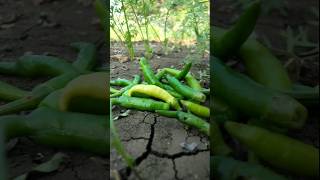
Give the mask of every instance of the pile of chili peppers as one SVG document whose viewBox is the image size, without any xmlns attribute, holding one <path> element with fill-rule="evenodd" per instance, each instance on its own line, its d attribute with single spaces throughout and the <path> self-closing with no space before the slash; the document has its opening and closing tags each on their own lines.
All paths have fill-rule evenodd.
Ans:
<svg viewBox="0 0 320 180">
<path fill-rule="evenodd" d="M 94 70 L 96 63 L 96 46 L 90 43 L 79 42 L 70 44 L 78 51 L 77 59 L 71 65 L 64 59 L 55 57 L 39 55 L 25 55 L 16 60 L 6 61 L 0 61 L 0 73 L 6 75 L 30 77 L 48 76 L 52 78 L 28 91 L 24 90 L 4 82 L 0 82 L 0 99 L 8 102 L 0 107 L 0 115 L 1 140 L 3 136 L 6 142 L 13 138 L 20 137 L 28 137 L 37 143 L 51 147 L 64 148 L 89 152 L 105 156 L 109 156 L 109 123 L 107 119 L 109 118 L 108 97 L 108 86 L 109 76 L 108 72 L 98 72 Z M 3 170 L 3 153 L 0 151 L 0 161 L 1 170 Z M 28 113 L 20 113 L 23 111 L 28 111 Z M 1 145 L 1 151 L 3 150 L 3 145 Z"/>
<path fill-rule="evenodd" d="M 213 114 L 211 121 L 211 159 L 213 170 L 212 174 L 217 179 L 257 179 L 261 180 L 274 179 L 289 179 L 293 176 L 319 178 L 319 149 L 287 135 L 289 131 L 297 132 L 303 128 L 307 119 L 309 107 L 316 107 L 319 102 L 319 87 L 310 87 L 292 82 L 286 70 L 278 59 L 265 47 L 254 38 L 250 36 L 253 31 L 260 12 L 260 2 L 255 0 L 240 17 L 235 25 L 229 29 L 212 26 L 211 55 L 210 65 L 212 66 L 211 78 L 212 100 L 212 111 L 224 104 L 226 110 L 224 114 L 230 116 L 225 118 L 223 114 Z M 214 131 L 220 128 L 226 133 L 230 141 L 230 137 L 237 145 L 230 143 L 229 147 L 238 147 L 233 150 L 219 148 L 220 142 L 214 142 Z M 231 56 L 241 59 L 246 69 L 247 75 L 237 72 L 224 64 L 223 60 L 227 60 Z M 239 153 L 239 145 L 247 151 L 247 158 Z"/>
</svg>

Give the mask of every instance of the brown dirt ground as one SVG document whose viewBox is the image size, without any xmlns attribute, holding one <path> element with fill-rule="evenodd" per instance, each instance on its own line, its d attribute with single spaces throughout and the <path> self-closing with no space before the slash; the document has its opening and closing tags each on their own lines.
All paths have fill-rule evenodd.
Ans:
<svg viewBox="0 0 320 180">
<path fill-rule="evenodd" d="M 210 170 L 209 169 L 209 143 L 208 138 L 203 136 L 193 129 L 188 129 L 182 124 L 175 119 L 159 116 L 154 113 L 131 110 L 129 116 L 121 118 L 114 122 L 119 132 L 122 142 L 128 151 L 136 160 L 138 165 L 135 168 L 141 177 L 145 179 L 209 179 Z M 184 47 L 167 55 L 157 53 L 150 61 L 152 67 L 154 71 L 161 68 L 168 67 L 173 67 L 179 69 L 182 67 L 182 61 L 190 51 Z M 139 68 L 138 61 L 134 61 L 122 63 L 115 60 L 111 60 L 110 67 L 111 68 L 110 75 L 112 79 L 119 78 L 131 79 L 134 74 L 142 74 Z M 128 172 L 125 164 L 115 151 L 112 151 L 110 158 L 111 171 L 118 171 L 121 176 L 125 179 L 137 179 L 134 173 Z M 205 70 L 209 72 L 208 60 L 204 59 L 193 65 L 192 71 L 199 80 L 199 70 Z M 185 152 L 179 144 L 183 142 L 192 143 L 194 142 L 198 144 L 198 150 L 192 153 Z M 124 54 L 117 43 L 112 43 L 111 55 Z M 115 117 L 126 110 L 116 106 L 113 110 L 113 116 Z M 142 56 L 142 44 L 136 43 L 137 56 Z M 156 49 L 160 47 L 157 43 L 153 43 Z M 204 80 L 204 86 L 207 87 L 208 80 Z M 157 51 L 160 52 L 159 48 Z"/>
<path fill-rule="evenodd" d="M 311 20 L 318 21 L 307 9 L 313 7 L 319 8 L 319 1 L 312 0 L 304 1 L 300 1 L 288 0 L 288 15 L 287 17 L 279 15 L 279 13 L 275 12 L 270 15 L 264 15 L 260 16 L 255 32 L 260 40 L 265 36 L 271 43 L 273 48 L 274 48 L 273 53 L 277 54 L 285 65 L 292 57 L 289 57 L 282 53 L 282 49 L 285 49 L 285 40 L 280 35 L 280 30 L 286 30 L 286 26 L 290 25 L 295 28 L 301 26 L 309 28 L 308 35 L 311 40 L 319 44 L 319 26 L 313 26 L 307 23 Z M 295 58 L 287 68 L 293 81 L 302 83 L 307 85 L 314 86 L 319 84 L 319 52 L 318 50 L 313 54 L 299 59 Z M 319 128 L 318 107 L 309 109 L 309 117 L 305 126 L 302 130 L 289 132 L 290 136 L 305 142 L 319 148 Z M 232 7 L 229 1 L 217 1 L 214 6 L 215 10 L 213 13 L 214 19 L 214 25 L 223 27 L 227 27 L 232 24 L 231 19 L 235 19 L 234 14 L 240 14 L 239 10 Z M 235 156 L 239 159 L 246 160 L 245 149 L 238 144 L 228 138 L 227 139 L 239 153 Z M 230 61 L 235 61 L 236 63 L 235 68 L 241 71 L 245 71 L 245 70 L 239 59 L 230 59 Z M 288 175 L 291 179 L 311 179 L 306 177 L 291 177 Z M 281 172 L 275 168 L 275 171 Z"/>
<path fill-rule="evenodd" d="M 98 65 L 105 64 L 106 47 L 103 46 L 103 33 L 98 23 L 93 7 L 90 5 L 91 1 L 45 0 L 18 0 L 14 1 L 8 0 L 0 0 L 0 59 L 11 58 L 16 58 L 26 53 L 43 54 L 49 54 L 64 58 L 73 61 L 77 55 L 75 51 L 70 48 L 69 44 L 76 41 L 83 41 L 95 43 L 99 48 L 99 52 L 98 57 L 99 61 Z M 66 151 L 58 149 L 54 149 L 35 144 L 26 138 L 19 138 L 18 143 L 7 153 L 9 168 L 9 172 L 10 178 L 20 175 L 39 163 L 37 160 L 42 153 L 43 157 L 40 162 L 44 162 L 57 152 L 63 152 L 69 157 L 62 167 L 56 172 L 34 177 L 31 179 L 40 179 L 44 180 L 55 179 L 82 180 L 102 180 L 109 179 L 109 159 L 90 154 L 80 152 Z M 30 90 L 37 84 L 46 80 L 48 77 L 36 78 L 19 78 L 0 75 L 1 80 L 15 85 L 24 89 Z"/>
</svg>

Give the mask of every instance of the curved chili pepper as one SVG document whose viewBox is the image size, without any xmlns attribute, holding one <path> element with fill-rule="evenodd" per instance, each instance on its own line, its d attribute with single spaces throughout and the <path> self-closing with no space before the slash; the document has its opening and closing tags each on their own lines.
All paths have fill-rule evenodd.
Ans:
<svg viewBox="0 0 320 180">
<path fill-rule="evenodd" d="M 83 112 L 106 113 L 107 104 L 106 102 L 109 97 L 108 94 L 108 86 L 109 74 L 104 72 L 96 72 L 90 74 L 82 75 L 76 78 L 71 81 L 65 86 L 60 99 L 59 105 L 59 109 L 63 111 L 74 111 L 73 108 L 74 106 L 77 109 L 81 108 Z M 81 104 L 81 106 L 78 105 Z"/>
<path fill-rule="evenodd" d="M 319 150 L 311 145 L 305 144 L 301 142 L 283 135 L 279 134 L 257 127 L 238 123 L 234 122 L 226 122 L 225 127 L 228 132 L 231 136 L 239 141 L 255 153 L 258 157 L 272 165 L 278 168 L 286 170 L 296 174 L 310 176 L 319 176 Z"/>
<path fill-rule="evenodd" d="M 152 97 L 163 100 L 164 101 L 171 105 L 171 106 L 177 110 L 180 110 L 181 108 L 177 100 L 170 94 L 165 90 L 155 85 L 148 85 L 140 84 L 134 86 L 128 91 L 128 95 L 131 96 L 133 92 L 134 94 L 135 92 L 139 93 L 144 94 L 149 96 Z"/>
<path fill-rule="evenodd" d="M 204 102 L 206 98 L 206 96 L 200 91 L 195 90 L 190 87 L 183 84 L 177 79 L 174 77 L 170 75 L 167 75 L 166 77 L 171 87 L 172 87 L 178 92 L 185 97 L 191 100 L 199 101 L 200 102 Z"/>
<path fill-rule="evenodd" d="M 167 110 L 170 108 L 170 105 L 166 103 L 150 99 L 146 98 L 141 98 L 125 96 L 122 96 L 118 98 L 111 98 L 112 105 L 113 104 L 122 106 L 126 108 L 131 108 L 140 110 L 145 111 L 165 110 Z"/>
<path fill-rule="evenodd" d="M 19 99 L 27 95 L 29 92 L 16 87 L 7 83 L 0 81 L 0 99 L 3 100 L 10 101 Z"/>
<path fill-rule="evenodd" d="M 195 128 L 197 129 L 202 133 L 208 136 L 210 135 L 209 128 L 210 127 L 209 123 L 198 117 L 190 113 L 188 113 L 181 111 L 174 111 L 160 110 L 156 110 L 156 114 L 157 113 L 164 116 L 172 118 L 176 118 L 182 123 Z"/>
<path fill-rule="evenodd" d="M 249 116 L 254 117 L 261 118 L 272 122 L 280 126 L 290 128 L 301 128 L 304 124 L 307 117 L 307 112 L 306 108 L 294 99 L 290 97 L 272 90 L 263 87 L 247 77 L 239 73 L 234 72 L 229 68 L 223 65 L 219 59 L 213 57 L 210 62 L 212 63 L 211 65 L 214 69 L 215 74 L 213 83 L 214 91 L 215 95 L 220 97 L 227 103 Z"/>
<path fill-rule="evenodd" d="M 0 126 L 4 128 L 6 139 L 9 140 L 16 137 L 27 136 L 29 137 L 37 143 L 53 147 L 64 148 L 87 151 L 103 155 L 109 155 L 109 140 L 108 136 L 109 132 L 107 116 L 92 115 L 79 113 L 61 112 L 48 108 L 38 108 L 28 115 L 9 115 L 0 117 Z"/>
<path fill-rule="evenodd" d="M 35 87 L 28 95 L 23 97 L 23 98 L 10 102 L 4 105 L 0 106 L 0 115 L 15 113 L 24 110 L 28 110 L 36 108 L 37 106 L 47 95 L 56 90 L 62 88 L 70 81 L 80 74 L 72 72 L 70 73 L 66 73 L 51 79 L 48 81 Z"/>
<path fill-rule="evenodd" d="M 189 72 L 192 66 L 192 65 L 191 61 L 190 63 L 185 64 L 182 70 L 176 77 L 178 80 L 184 79 L 185 77 Z"/>
<path fill-rule="evenodd" d="M 157 78 L 152 70 L 150 65 L 147 59 L 143 57 L 142 57 L 139 62 L 142 71 L 146 82 L 152 85 L 156 85 L 162 88 L 162 84 Z"/>
<path fill-rule="evenodd" d="M 192 88 L 196 90 L 197 90 L 201 91 L 202 89 L 200 82 L 195 78 L 193 76 L 190 72 L 185 76 L 186 83 Z M 165 68 L 163 69 L 166 73 L 171 74 L 171 75 L 176 77 L 181 71 L 175 69 L 169 68 Z"/>
<path fill-rule="evenodd" d="M 192 112 L 194 114 L 202 117 L 209 118 L 210 116 L 210 109 L 208 107 L 204 106 L 203 106 L 199 104 L 184 100 L 180 100 L 181 104 L 186 107 L 188 111 Z"/>
<path fill-rule="evenodd" d="M 65 73 L 74 72 L 76 71 L 74 67 L 70 64 L 66 60 L 54 57 L 41 55 L 24 55 L 19 58 L 16 62 L 0 62 L 0 74 L 16 75 L 29 77 L 33 77 L 42 75 L 47 76 L 56 76 L 61 75 Z"/>
<path fill-rule="evenodd" d="M 222 58 L 231 55 L 231 52 L 236 52 L 247 39 L 253 31 L 257 20 L 260 13 L 260 9 L 261 4 L 260 1 L 255 1 L 250 5 L 240 17 L 237 22 L 231 29 L 224 32 L 223 34 L 216 31 L 215 32 L 215 27 L 211 28 L 213 32 L 213 46 L 212 44 L 213 51 L 212 51 L 214 56 Z M 220 37 L 216 37 L 219 36 L 220 34 Z"/>
<path fill-rule="evenodd" d="M 76 43 L 71 43 L 71 47 L 75 48 L 78 52 L 78 55 L 76 61 L 73 62 L 72 65 L 76 69 L 80 72 L 87 72 L 91 70 L 96 64 L 96 53 L 97 53 L 95 45 L 91 43 L 81 42 L 74 42 Z"/>
<path fill-rule="evenodd" d="M 225 180 L 245 179 L 266 180 L 286 180 L 286 178 L 277 174 L 274 172 L 260 165 L 244 162 L 233 159 L 228 157 L 222 156 L 212 156 L 214 157 L 210 157 L 211 167 L 213 167 L 213 171 L 214 179 Z"/>
<path fill-rule="evenodd" d="M 133 80 L 131 84 L 123 88 L 117 93 L 110 95 L 110 97 L 118 97 L 122 95 L 122 94 L 126 92 L 134 86 L 138 84 L 139 83 L 141 79 L 140 80 L 140 76 L 136 75 L 135 75 Z"/>
</svg>

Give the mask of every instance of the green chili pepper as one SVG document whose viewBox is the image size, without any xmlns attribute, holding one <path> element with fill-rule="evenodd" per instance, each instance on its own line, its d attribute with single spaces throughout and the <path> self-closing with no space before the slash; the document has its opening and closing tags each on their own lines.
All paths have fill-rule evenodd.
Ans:
<svg viewBox="0 0 320 180">
<path fill-rule="evenodd" d="M 161 80 L 162 78 L 166 73 L 167 72 L 163 69 L 162 69 L 158 71 L 156 75 L 155 75 L 158 80 Z"/>
<path fill-rule="evenodd" d="M 178 99 L 182 99 L 184 97 L 181 95 L 176 91 L 169 85 L 165 84 L 163 84 L 163 88 L 169 93 L 173 96 Z"/>
<path fill-rule="evenodd" d="M 310 176 L 319 176 L 319 150 L 311 145 L 305 144 L 301 142 L 283 135 L 271 132 L 262 128 L 247 125 L 234 122 L 226 122 L 225 127 L 228 132 L 231 136 L 239 141 L 243 144 L 249 149 L 253 151 L 258 157 L 272 165 L 278 168 L 286 170 L 296 174 Z"/>
<path fill-rule="evenodd" d="M 79 113 L 61 112 L 47 108 L 39 108 L 28 115 L 9 115 L 0 117 L 0 127 L 4 128 L 6 139 L 9 140 L 12 138 L 23 136 L 28 136 L 37 143 L 47 145 L 53 147 L 73 149 L 86 151 L 104 155 L 109 155 L 109 138 L 107 138 L 109 134 L 107 116 L 92 115 Z"/>
<path fill-rule="evenodd" d="M 200 131 L 202 133 L 206 134 L 208 136 L 210 135 L 209 131 L 210 127 L 209 123 L 194 115 L 189 113 L 181 112 L 183 111 L 179 111 L 177 112 L 178 120 L 181 122 L 189 126 L 194 127 Z"/>
<path fill-rule="evenodd" d="M 27 95 L 29 92 L 26 91 L 9 84 L 4 82 L 0 81 L 0 99 L 3 100 L 10 101 L 19 99 Z"/>
<path fill-rule="evenodd" d="M 214 91 L 215 96 L 219 96 L 227 103 L 236 108 L 247 115 L 271 121 L 276 124 L 283 127 L 292 128 L 300 128 L 304 125 L 307 115 L 307 109 L 294 99 L 290 97 L 272 90 L 263 87 L 247 77 L 239 73 L 234 72 L 229 68 L 223 65 L 219 59 L 213 57 L 210 62 L 212 63 L 211 65 L 214 69 L 215 74 L 213 83 Z"/>
<path fill-rule="evenodd" d="M 112 105 L 113 104 L 122 106 L 126 108 L 131 108 L 140 110 L 145 111 L 165 110 L 167 110 L 170 108 L 170 105 L 166 103 L 146 98 L 141 98 L 125 96 L 122 96 L 118 98 L 111 98 Z"/>
<path fill-rule="evenodd" d="M 19 112 L 23 110 L 28 110 L 36 108 L 37 106 L 47 95 L 56 90 L 62 88 L 70 81 L 77 76 L 78 76 L 78 73 L 70 72 L 72 73 L 69 73 L 63 74 L 35 87 L 28 95 L 23 97 L 23 98 L 10 102 L 4 105 L 0 106 L 0 115 L 8 114 L 13 113 Z"/>
<path fill-rule="evenodd" d="M 109 90 L 111 94 L 117 93 L 121 92 L 120 91 L 114 88 L 110 87 L 110 90 Z"/>
<path fill-rule="evenodd" d="M 191 88 L 190 87 L 183 84 L 177 79 L 174 77 L 170 75 L 167 75 L 166 77 L 168 81 L 168 82 L 171 86 L 172 87 L 178 92 L 185 97 L 191 100 L 199 101 L 200 102 L 204 102 L 206 98 L 206 96 L 201 92 Z"/>
<path fill-rule="evenodd" d="M 140 80 L 140 76 L 136 75 L 135 75 L 133 80 L 131 84 L 123 88 L 117 93 L 110 95 L 110 97 L 118 97 L 122 95 L 124 93 L 130 89 L 134 86 L 138 84 L 139 83 L 141 79 Z"/>
<path fill-rule="evenodd" d="M 209 123 L 194 115 L 193 114 L 180 111 L 176 111 L 160 110 L 156 110 L 155 112 L 163 116 L 169 117 L 172 118 L 176 118 L 182 123 L 195 128 L 199 130 L 200 132 L 205 134 L 205 135 L 209 136 L 209 127 L 210 127 Z"/>
<path fill-rule="evenodd" d="M 214 179 L 225 180 L 247 179 L 262 180 L 286 180 L 286 178 L 277 174 L 270 170 L 260 165 L 239 161 L 228 157 L 220 156 L 214 156 L 210 158 L 211 166 L 212 168 L 213 166 L 213 171 Z"/>
<path fill-rule="evenodd" d="M 128 95 L 130 96 L 134 93 L 139 93 L 147 95 L 155 98 L 160 99 L 166 102 L 171 106 L 177 110 L 180 110 L 181 108 L 176 98 L 175 98 L 165 90 L 155 85 L 148 85 L 140 84 L 134 86 L 128 91 Z"/>
<path fill-rule="evenodd" d="M 29 77 L 33 77 L 42 75 L 47 76 L 57 76 L 65 73 L 74 72 L 76 71 L 74 67 L 66 61 L 66 60 L 54 57 L 49 56 L 37 55 L 24 55 L 19 58 L 16 62 L 0 62 L 0 74 L 16 75 Z"/>
<path fill-rule="evenodd" d="M 146 82 L 152 85 L 156 85 L 160 87 L 162 87 L 162 83 L 158 80 L 153 71 L 148 61 L 148 60 L 143 57 L 144 58 L 141 58 L 139 62 L 140 64 L 140 66 L 144 76 Z"/>
<path fill-rule="evenodd" d="M 73 67 L 75 67 L 78 71 L 82 72 L 86 72 L 91 70 L 96 64 L 96 49 L 95 45 L 91 43 L 81 42 L 74 42 L 76 43 L 71 43 L 71 46 L 77 50 L 78 51 L 79 51 L 76 61 L 72 63 Z"/>
<path fill-rule="evenodd" d="M 236 52 L 247 39 L 250 35 L 254 29 L 257 20 L 260 13 L 260 8 L 261 4 L 260 1 L 254 1 L 248 8 L 240 17 L 235 25 L 229 30 L 223 33 L 219 33 L 219 30 L 215 31 L 215 27 L 211 28 L 213 36 L 213 45 L 212 47 L 214 56 L 222 58 L 228 56 L 232 55 L 232 52 Z"/>
<path fill-rule="evenodd" d="M 292 97 L 293 97 L 303 104 L 307 106 L 311 106 L 318 105 L 319 103 L 319 86 L 313 87 L 306 86 L 302 85 L 294 84 L 292 88 L 292 90 L 285 91 L 281 91 L 284 93 Z"/>
<path fill-rule="evenodd" d="M 127 86 L 131 84 L 132 82 L 131 81 L 126 79 L 119 78 L 115 80 L 111 80 L 110 83 L 110 85 L 117 86 Z"/>
<path fill-rule="evenodd" d="M 59 109 L 63 111 L 73 111 L 81 109 L 81 112 L 93 113 L 102 114 L 106 113 L 107 104 L 106 102 L 109 98 L 108 86 L 109 74 L 104 72 L 96 72 L 94 73 L 82 75 L 76 78 L 71 81 L 65 86 L 60 99 L 59 105 Z"/>
<path fill-rule="evenodd" d="M 192 66 L 192 65 L 191 61 L 190 63 L 187 63 L 183 68 L 183 70 L 175 77 L 179 80 L 184 79 L 187 74 L 188 74 Z"/>
<path fill-rule="evenodd" d="M 39 103 L 38 107 L 44 107 L 54 109 L 59 109 L 59 103 L 61 98 L 62 92 L 63 94 L 63 89 L 58 89 L 60 90 L 57 90 L 51 93 L 47 96 Z"/>
<path fill-rule="evenodd" d="M 201 91 L 202 89 L 200 82 L 195 78 L 193 76 L 190 72 L 185 76 L 186 83 L 192 88 L 196 90 L 197 90 Z M 181 71 L 174 69 L 168 68 L 164 68 L 165 72 L 171 75 L 176 77 Z"/>
<path fill-rule="evenodd" d="M 241 47 L 238 53 L 242 59 L 246 67 L 246 70 L 250 76 L 256 81 L 266 86 L 267 87 L 275 89 L 284 91 L 292 89 L 292 84 L 288 74 L 286 70 L 281 63 L 275 56 L 271 54 L 267 48 L 257 41 L 253 39 L 248 39 Z"/>
<path fill-rule="evenodd" d="M 180 101 L 187 109 L 189 111 L 196 115 L 207 118 L 211 117 L 210 116 L 210 110 L 209 108 L 196 103 L 190 102 L 191 101 L 180 100 Z"/>
<path fill-rule="evenodd" d="M 177 111 L 162 110 L 156 110 L 155 112 L 162 116 L 168 117 L 171 118 L 178 118 L 178 116 Z"/>
</svg>

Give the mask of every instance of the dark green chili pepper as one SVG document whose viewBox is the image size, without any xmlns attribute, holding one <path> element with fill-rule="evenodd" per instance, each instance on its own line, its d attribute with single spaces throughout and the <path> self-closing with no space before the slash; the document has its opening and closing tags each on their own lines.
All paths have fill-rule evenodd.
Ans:
<svg viewBox="0 0 320 180">
<path fill-rule="evenodd" d="M 83 72 L 91 71 L 96 64 L 96 49 L 95 45 L 91 43 L 81 42 L 74 42 L 76 43 L 71 43 L 71 46 L 80 52 L 78 52 L 77 60 L 71 64 L 75 67 L 78 71 Z"/>
<path fill-rule="evenodd" d="M 79 113 L 61 112 L 47 108 L 39 108 L 28 115 L 9 115 L 0 117 L 0 127 L 4 128 L 6 139 L 9 140 L 12 138 L 23 136 L 28 136 L 37 143 L 47 145 L 52 147 L 73 149 L 86 151 L 104 155 L 109 155 L 109 137 L 108 139 L 109 132 L 107 116 L 92 115 Z"/>
<path fill-rule="evenodd" d="M 292 97 L 293 97 L 303 104 L 307 106 L 311 106 L 318 105 L 319 103 L 319 86 L 313 87 L 306 86 L 302 85 L 294 84 L 292 87 L 292 89 L 287 91 L 280 91 L 282 92 Z"/>
<path fill-rule="evenodd" d="M 77 76 L 78 76 L 78 73 L 70 72 L 72 73 L 67 73 L 56 77 L 46 82 L 35 87 L 28 95 L 23 97 L 23 98 L 10 102 L 4 105 L 0 106 L 0 115 L 8 114 L 13 113 L 19 112 L 19 111 L 32 109 L 37 107 L 37 106 L 47 95 L 56 90 L 62 88 L 70 81 Z"/>
<path fill-rule="evenodd" d="M 0 99 L 3 100 L 10 101 L 19 99 L 27 95 L 29 92 L 16 87 L 7 83 L 0 81 Z"/>
<path fill-rule="evenodd" d="M 123 88 L 117 93 L 110 95 L 110 97 L 118 97 L 120 96 L 124 93 L 130 89 L 134 86 L 138 84 L 139 84 L 140 80 L 141 80 L 139 75 L 134 75 L 134 78 L 131 84 Z"/>
<path fill-rule="evenodd" d="M 202 88 L 200 82 L 195 78 L 193 76 L 190 71 L 185 77 L 186 83 L 192 88 L 196 90 L 202 90 Z M 175 77 L 176 77 L 181 71 L 175 69 L 169 68 L 164 68 L 165 72 Z"/>
<path fill-rule="evenodd" d="M 274 172 L 260 165 L 239 161 L 228 157 L 222 156 L 212 156 L 211 158 L 210 156 L 211 167 L 213 167 L 213 171 L 214 179 L 225 180 L 249 179 L 260 180 L 286 180 L 286 178 L 277 174 Z"/>
<path fill-rule="evenodd" d="M 165 69 L 162 69 L 158 71 L 156 75 L 155 75 L 158 80 L 162 79 L 162 78 L 166 73 Z"/>
<path fill-rule="evenodd" d="M 163 84 L 163 88 L 173 96 L 176 98 L 181 99 L 184 97 L 181 95 L 176 91 L 169 85 L 165 84 Z"/>
<path fill-rule="evenodd" d="M 235 25 L 229 30 L 223 33 L 219 33 L 219 30 L 217 31 L 216 32 L 215 27 L 211 28 L 213 36 L 213 47 L 212 45 L 213 51 L 213 55 L 221 58 L 232 55 L 232 52 L 236 53 L 241 46 L 247 39 L 253 31 L 257 20 L 260 13 L 260 8 L 261 4 L 260 1 L 254 1 L 248 8 L 240 17 Z"/>
<path fill-rule="evenodd" d="M 110 85 L 115 86 L 127 86 L 131 84 L 132 82 L 131 81 L 126 79 L 119 78 L 115 80 L 110 80 Z"/>
<path fill-rule="evenodd" d="M 294 99 L 288 96 L 264 87 L 249 79 L 248 77 L 236 72 L 225 66 L 222 63 L 219 59 L 213 57 L 210 62 L 212 63 L 211 65 L 214 69 L 214 79 L 213 83 L 214 91 L 214 95 L 222 98 L 225 102 L 239 110 L 249 116 L 264 119 L 272 122 L 280 126 L 290 128 L 301 128 L 304 124 L 307 117 L 307 109 Z"/>
<path fill-rule="evenodd" d="M 174 77 L 170 75 L 167 75 L 166 77 L 171 87 L 172 87 L 178 92 L 185 97 L 191 100 L 199 101 L 200 102 L 204 102 L 206 98 L 206 96 L 201 92 L 191 88 L 190 87 L 183 84 L 177 79 Z"/>
<path fill-rule="evenodd" d="M 125 96 L 122 96 L 118 98 L 111 98 L 112 105 L 113 104 L 122 106 L 126 108 L 131 108 L 140 110 L 145 111 L 165 110 L 168 110 L 170 107 L 171 106 L 167 103 L 162 102 L 146 98 L 141 98 Z"/>
<path fill-rule="evenodd" d="M 184 66 L 182 70 L 176 77 L 178 80 L 184 79 L 185 77 L 189 72 L 192 66 L 192 65 L 191 61 L 190 63 L 188 63 Z"/>
<path fill-rule="evenodd" d="M 311 145 L 303 143 L 299 141 L 292 138 L 263 129 L 258 127 L 229 121 L 225 123 L 225 127 L 228 132 L 231 136 L 239 141 L 258 156 L 258 157 L 272 165 L 278 168 L 283 169 L 296 174 L 310 176 L 319 176 L 319 150 Z"/>
<path fill-rule="evenodd" d="M 163 110 L 156 110 L 155 112 L 162 116 L 168 117 L 171 118 L 178 118 L 177 111 L 173 111 Z"/>
<path fill-rule="evenodd" d="M 0 62 L 0 74 L 16 75 L 29 77 L 33 77 L 42 75 L 47 76 L 57 76 L 65 73 L 74 72 L 76 71 L 74 67 L 66 61 L 66 60 L 54 57 L 49 56 L 37 55 L 24 55 L 19 58 L 16 62 Z"/>
<path fill-rule="evenodd" d="M 246 66 L 246 70 L 250 76 L 256 81 L 266 86 L 267 87 L 275 89 L 284 91 L 292 89 L 292 84 L 288 74 L 286 70 L 281 63 L 275 56 L 271 54 L 269 50 L 256 40 L 249 38 L 242 46 L 239 50 L 238 54 L 241 58 Z"/>
<path fill-rule="evenodd" d="M 162 88 L 162 83 L 158 80 L 153 71 L 147 59 L 143 57 L 139 60 L 140 66 L 144 76 L 146 82 L 152 85 L 156 85 Z"/>
</svg>

